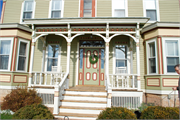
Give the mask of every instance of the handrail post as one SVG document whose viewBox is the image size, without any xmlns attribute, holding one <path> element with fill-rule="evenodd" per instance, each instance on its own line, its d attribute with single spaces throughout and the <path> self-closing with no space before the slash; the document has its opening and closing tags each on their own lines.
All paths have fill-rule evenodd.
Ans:
<svg viewBox="0 0 180 120">
<path fill-rule="evenodd" d="M 55 86 L 54 90 L 55 88 L 54 93 L 54 107 L 53 114 L 56 115 L 59 113 L 59 101 L 60 103 L 59 96 L 59 91 L 60 93 L 59 89 L 59 85 L 55 85 Z"/>
</svg>

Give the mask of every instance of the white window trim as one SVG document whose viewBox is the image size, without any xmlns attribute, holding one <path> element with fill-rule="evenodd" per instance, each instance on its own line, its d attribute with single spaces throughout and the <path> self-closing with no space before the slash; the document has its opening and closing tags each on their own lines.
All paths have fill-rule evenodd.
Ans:
<svg viewBox="0 0 180 120">
<path fill-rule="evenodd" d="M 51 12 L 52 6 L 52 0 L 50 0 L 49 3 L 49 11 L 48 18 L 51 18 L 51 16 L 52 10 Z M 59 18 L 63 18 L 64 8 L 64 0 L 60 0 L 62 1 L 62 4 L 61 9 L 62 7 L 61 12 L 61 17 Z"/>
<path fill-rule="evenodd" d="M 54 44 L 47 44 L 46 49 L 45 62 L 45 70 L 43 71 L 48 72 L 54 72 L 52 71 L 47 71 L 47 65 L 48 51 L 48 45 L 56 45 Z M 58 59 L 58 63 L 57 66 L 61 66 L 61 47 L 58 43 L 59 47 Z"/>
<path fill-rule="evenodd" d="M 158 74 L 158 67 L 157 69 L 158 66 L 157 61 L 158 63 L 157 58 L 157 48 L 156 39 L 152 39 L 147 42 L 146 43 L 146 51 L 147 59 L 146 57 L 147 69 L 147 75 L 153 75 Z M 149 52 L 150 54 L 149 47 L 149 43 L 153 43 L 154 41 L 155 45 L 155 52 L 156 56 L 155 54 L 156 64 L 156 73 L 149 73 Z"/>
<path fill-rule="evenodd" d="M 133 64 L 131 63 L 131 60 L 132 59 L 130 53 L 128 45 L 125 45 L 127 47 L 127 73 L 126 74 L 130 74 L 131 71 L 130 71 L 131 68 L 130 67 L 132 66 L 130 64 Z M 113 74 L 116 74 L 116 70 L 115 69 L 116 69 L 116 52 L 115 52 L 115 46 L 113 47 Z M 116 44 L 115 44 L 116 45 Z"/>
<path fill-rule="evenodd" d="M 127 0 L 125 0 L 125 17 L 128 17 L 128 4 Z M 113 0 L 112 1 L 112 17 L 114 17 L 114 11 L 113 4 Z"/>
<path fill-rule="evenodd" d="M 163 51 L 162 55 L 163 53 L 163 59 L 164 63 L 163 68 L 164 66 L 164 74 L 173 75 L 177 75 L 177 73 L 176 72 L 172 73 L 168 73 L 167 70 L 167 65 L 166 54 L 165 49 L 166 51 L 165 45 L 165 41 L 168 40 L 173 40 L 173 41 L 177 40 L 180 47 L 180 37 L 162 37 Z M 179 63 L 180 61 L 180 49 L 178 46 L 179 51 L 178 49 L 179 55 Z"/>
<path fill-rule="evenodd" d="M 11 45 L 9 57 L 8 65 L 8 69 L 7 70 L 3 69 L 0 69 L 0 71 L 10 71 L 11 64 L 12 60 L 12 51 L 14 42 L 13 38 L 9 37 L 11 38 L 7 37 L 9 38 L 4 38 L 0 37 L 0 41 L 3 40 L 10 40 L 11 41 Z"/>
<path fill-rule="evenodd" d="M 27 41 L 23 39 L 19 39 L 18 46 L 18 51 L 17 58 L 16 67 L 16 71 L 23 72 L 27 72 L 27 70 L 28 66 L 27 68 L 28 64 L 29 54 L 28 55 L 29 51 L 29 41 Z M 25 70 L 18 70 L 19 54 L 20 50 L 20 43 L 22 42 L 27 44 L 26 51 L 26 57 Z"/>
<path fill-rule="evenodd" d="M 35 13 L 36 1 L 34 0 L 24 0 L 22 3 L 21 9 L 20 22 L 21 23 L 23 23 L 22 19 L 23 21 L 23 19 L 24 5 L 25 1 L 33 1 L 34 2 L 33 6 L 34 5 L 33 7 L 32 18 L 33 19 L 35 15 Z"/>
<path fill-rule="evenodd" d="M 156 4 L 155 2 L 156 6 L 155 4 L 156 9 L 156 13 L 157 17 L 156 15 L 157 19 L 156 21 L 148 21 L 148 23 L 153 23 L 157 21 L 160 21 L 159 6 L 159 0 L 155 0 Z M 143 13 L 144 17 L 146 17 L 146 13 L 145 0 L 143 0 Z"/>
</svg>

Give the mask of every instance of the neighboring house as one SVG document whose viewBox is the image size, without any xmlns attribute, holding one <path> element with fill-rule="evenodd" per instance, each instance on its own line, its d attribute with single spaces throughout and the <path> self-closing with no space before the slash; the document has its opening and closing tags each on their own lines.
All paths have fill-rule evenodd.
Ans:
<svg viewBox="0 0 180 120">
<path fill-rule="evenodd" d="M 35 88 L 43 99 L 43 104 L 52 109 L 55 116 L 58 117 L 68 116 L 75 119 L 85 118 L 94 119 L 100 111 L 106 107 L 117 106 L 136 108 L 143 102 L 153 102 L 159 105 L 167 106 L 168 100 L 166 96 L 171 92 L 173 87 L 178 85 L 178 76 L 174 70 L 174 66 L 180 62 L 180 17 L 179 0 L 3 0 L 2 14 L 0 28 L 0 85 L 1 103 L 4 96 L 9 93 L 11 89 L 18 85 L 26 85 L 30 88 Z M 170 105 L 175 104 L 171 100 Z M 177 91 L 175 93 L 177 98 Z"/>
</svg>

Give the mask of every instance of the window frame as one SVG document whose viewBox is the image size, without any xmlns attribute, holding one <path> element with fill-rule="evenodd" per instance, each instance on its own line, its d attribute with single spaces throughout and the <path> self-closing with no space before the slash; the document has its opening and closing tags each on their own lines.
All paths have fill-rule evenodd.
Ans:
<svg viewBox="0 0 180 120">
<path fill-rule="evenodd" d="M 79 0 L 79 17 L 84 17 L 84 0 Z M 97 8 L 97 0 L 92 0 L 92 13 L 91 17 L 96 17 L 97 15 L 97 10 L 96 12 Z"/>
<path fill-rule="evenodd" d="M 125 16 L 123 17 L 128 17 L 128 4 L 127 0 L 124 0 L 125 6 L 124 5 L 125 9 L 119 9 L 121 10 L 125 10 Z M 113 2 L 118 1 L 116 0 L 112 0 L 112 17 L 116 17 L 114 16 L 115 10 L 115 8 L 113 8 Z"/>
<path fill-rule="evenodd" d="M 159 0 L 155 0 L 155 4 L 156 10 L 155 8 L 156 12 L 156 16 L 157 20 L 152 20 L 150 21 L 149 19 L 148 23 L 153 23 L 157 21 L 160 21 L 159 6 Z M 143 0 L 143 13 L 144 17 L 147 17 L 146 12 L 146 5 L 145 1 L 147 0 Z"/>
<path fill-rule="evenodd" d="M 59 49 L 58 58 L 58 62 L 57 66 L 61 66 L 61 45 L 59 44 L 47 44 L 46 49 L 45 62 L 45 70 L 43 71 L 48 72 L 55 72 L 51 70 L 52 71 L 48 71 L 47 69 L 48 55 L 48 45 L 59 45 Z"/>
<path fill-rule="evenodd" d="M 164 66 L 164 74 L 173 75 L 177 75 L 177 73 L 176 72 L 172 73 L 174 72 L 167 72 L 167 62 L 166 49 L 166 41 L 172 41 L 170 40 L 175 41 L 177 41 L 178 46 L 179 46 L 180 46 L 180 37 L 162 37 L 163 51 L 162 55 L 163 53 L 163 62 L 164 60 L 163 64 L 164 62 L 163 68 Z M 178 52 L 179 62 L 180 64 L 180 48 L 179 47 L 176 48 L 178 48 Z"/>
<path fill-rule="evenodd" d="M 19 39 L 18 46 L 17 60 L 16 65 L 16 71 L 23 72 L 27 72 L 28 71 L 27 67 L 28 69 L 28 65 L 29 53 L 29 47 L 30 49 L 29 44 L 30 44 L 29 41 L 23 39 Z M 20 44 L 21 42 L 26 43 L 26 57 L 25 70 L 18 70 L 19 60 L 20 46 Z"/>
<path fill-rule="evenodd" d="M 22 3 L 21 12 L 20 19 L 20 23 L 22 23 L 24 18 L 23 17 L 24 13 L 24 9 L 25 1 L 32 1 L 33 3 L 32 17 L 31 19 L 33 19 L 35 15 L 35 10 L 36 4 L 35 0 L 24 0 Z"/>
<path fill-rule="evenodd" d="M 4 38 L 0 37 L 0 45 L 2 40 L 3 41 L 10 40 L 11 41 L 11 45 L 9 46 L 11 46 L 9 55 L 8 68 L 9 69 L 0 69 L 0 71 L 10 71 L 10 68 L 12 64 L 12 53 L 14 41 L 13 39 L 15 39 L 10 37 Z M 0 49 L 1 49 L 1 48 L 0 47 Z"/>
<path fill-rule="evenodd" d="M 132 64 L 130 60 L 131 58 L 130 51 L 129 50 L 129 46 L 128 45 L 124 44 L 126 46 L 127 50 L 127 59 L 126 57 L 127 63 L 127 72 L 122 74 L 130 74 L 131 71 L 130 70 L 131 65 L 129 64 Z M 113 51 L 113 74 L 117 74 L 116 71 L 116 45 L 121 45 L 119 44 L 114 44 Z M 122 45 L 123 45 L 123 44 L 122 43 Z M 133 68 L 132 67 L 132 69 L 133 69 Z"/>
<path fill-rule="evenodd" d="M 51 17 L 52 15 L 52 1 L 54 0 L 50 0 L 49 3 L 49 11 L 48 18 L 53 18 Z M 64 6 L 64 0 L 60 0 L 62 4 L 61 9 L 61 14 L 60 18 L 63 18 Z"/>
<path fill-rule="evenodd" d="M 158 66 L 157 53 L 157 46 L 156 39 L 150 39 L 152 40 L 148 40 L 146 43 L 146 53 L 147 57 L 146 55 L 147 70 L 147 74 L 149 75 L 158 74 Z M 150 51 L 149 44 L 152 43 L 154 42 L 155 46 L 155 54 L 156 68 L 156 73 L 150 73 L 149 69 L 150 71 L 150 65 L 149 61 L 150 55 Z"/>
</svg>

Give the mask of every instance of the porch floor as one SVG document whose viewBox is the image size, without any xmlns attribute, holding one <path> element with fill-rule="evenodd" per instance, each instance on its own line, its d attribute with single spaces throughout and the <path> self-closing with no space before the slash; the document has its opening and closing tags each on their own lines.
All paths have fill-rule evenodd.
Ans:
<svg viewBox="0 0 180 120">
<path fill-rule="evenodd" d="M 83 91 L 96 92 L 106 92 L 105 87 L 106 86 L 102 86 L 90 85 L 78 85 L 74 87 L 69 87 L 68 91 Z"/>
</svg>

